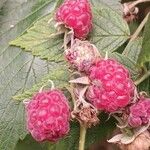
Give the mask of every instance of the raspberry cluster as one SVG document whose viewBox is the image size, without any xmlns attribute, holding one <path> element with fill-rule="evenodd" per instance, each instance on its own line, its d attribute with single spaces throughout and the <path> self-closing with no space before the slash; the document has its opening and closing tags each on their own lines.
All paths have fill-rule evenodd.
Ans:
<svg viewBox="0 0 150 150">
<path fill-rule="evenodd" d="M 136 103 L 130 107 L 130 112 L 128 120 L 129 125 L 133 127 L 137 127 L 148 124 L 150 121 L 150 100 L 149 98 L 141 97 L 138 103 Z"/>
<path fill-rule="evenodd" d="M 33 137 L 35 139 L 38 141 L 46 141 L 44 140 L 53 141 L 57 141 L 68 133 L 70 128 L 69 126 L 70 112 L 69 106 L 67 100 L 67 99 L 64 95 L 60 90 L 48 90 L 50 91 L 45 91 L 37 93 L 32 99 L 26 107 L 27 117 L 27 128 Z"/>
<path fill-rule="evenodd" d="M 129 71 L 122 65 L 115 60 L 110 59 L 104 60 L 106 59 L 102 59 L 98 61 L 90 68 L 89 75 L 89 77 L 91 81 L 91 84 L 88 89 L 87 94 L 87 98 L 94 106 L 100 110 L 104 110 L 108 112 L 114 112 L 120 109 L 121 108 L 123 108 L 128 105 L 131 101 L 134 94 L 134 84 L 132 80 L 130 78 Z"/>
<path fill-rule="evenodd" d="M 60 90 L 56 89 L 45 91 L 40 92 L 36 94 L 26 106 L 27 118 L 27 129 L 37 141 L 44 141 L 46 140 L 54 142 L 67 135 L 70 129 L 69 121 L 71 116 L 80 122 L 80 124 L 86 128 L 90 128 L 92 125 L 96 125 L 99 121 L 98 117 L 99 111 L 103 111 L 110 114 L 114 114 L 120 113 L 117 117 L 123 119 L 119 122 L 124 122 L 124 120 L 128 123 L 125 127 L 127 130 L 132 128 L 133 129 L 145 125 L 149 125 L 150 119 L 150 99 L 143 97 L 138 98 L 138 94 L 136 92 L 136 87 L 130 76 L 128 69 L 114 59 L 103 59 L 94 45 L 87 41 L 80 41 L 87 37 L 92 28 L 92 14 L 90 4 L 88 0 L 65 0 L 64 2 L 58 9 L 55 17 L 58 24 L 56 25 L 62 25 L 74 31 L 74 34 L 77 39 L 72 38 L 72 34 L 69 35 L 70 32 L 65 36 L 66 38 L 64 42 L 65 52 L 65 57 L 70 64 L 77 71 L 72 74 L 76 77 L 69 82 L 77 85 L 70 86 L 73 89 L 68 88 L 71 92 L 71 94 L 74 100 L 74 108 L 71 114 L 70 109 L 67 99 L 64 94 Z M 136 134 L 138 141 L 142 137 L 146 138 L 145 134 Z M 125 139 L 126 140 L 122 135 L 117 137 Z M 70 44 L 69 48 L 66 47 Z M 127 114 L 127 110 L 130 112 Z M 122 129 L 123 131 L 124 126 L 123 125 Z M 147 133 L 146 129 L 144 133 Z M 146 144 L 148 143 L 150 138 L 148 138 L 148 142 Z M 71 38 L 71 42 L 69 41 Z M 122 143 L 124 147 L 124 143 Z"/>
<path fill-rule="evenodd" d="M 75 37 L 80 38 L 78 39 L 83 39 L 87 37 L 88 33 L 91 31 L 92 27 L 92 14 L 90 5 L 88 1 L 89 0 L 66 0 L 58 9 L 56 13 L 56 21 L 62 23 L 66 26 L 74 30 Z"/>
</svg>

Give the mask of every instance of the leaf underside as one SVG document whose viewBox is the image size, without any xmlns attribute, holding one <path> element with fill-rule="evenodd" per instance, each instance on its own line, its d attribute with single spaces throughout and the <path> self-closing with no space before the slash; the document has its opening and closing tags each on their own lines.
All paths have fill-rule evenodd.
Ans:
<svg viewBox="0 0 150 150">
<path fill-rule="evenodd" d="M 23 52 L 21 49 L 14 47 L 9 46 L 9 42 L 24 32 L 28 28 L 31 26 L 31 25 L 37 18 L 49 13 L 53 10 L 56 4 L 56 0 L 51 0 L 43 1 L 39 6 L 37 1 L 16 0 L 12 1 L 8 0 L 7 1 L 3 0 L 1 4 L 0 9 L 0 64 L 1 62 L 0 69 L 0 150 L 13 150 L 15 147 L 19 139 L 24 139 L 27 134 L 25 122 L 24 111 L 24 107 L 22 103 L 15 102 L 12 98 L 18 91 L 22 92 L 27 89 L 32 87 L 32 85 L 36 83 L 43 75 L 48 73 L 52 66 L 49 62 L 43 61 L 39 59 L 34 57 L 28 53 Z M 34 10 L 33 7 L 36 3 L 38 5 Z"/>
</svg>

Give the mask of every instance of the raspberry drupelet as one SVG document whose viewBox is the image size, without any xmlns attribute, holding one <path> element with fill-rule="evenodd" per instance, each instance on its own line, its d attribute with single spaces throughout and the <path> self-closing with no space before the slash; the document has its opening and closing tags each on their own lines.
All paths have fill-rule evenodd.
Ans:
<svg viewBox="0 0 150 150">
<path fill-rule="evenodd" d="M 86 38 L 90 31 L 91 31 L 92 27 L 92 14 L 90 4 L 88 0 L 66 0 L 58 9 L 56 13 L 56 20 L 58 23 L 62 23 L 67 27 L 71 29 L 73 29 L 75 36 L 76 37 L 80 39 L 82 39 Z"/>
<path fill-rule="evenodd" d="M 65 136 L 69 132 L 70 128 L 69 124 L 70 116 L 70 110 L 69 105 L 66 98 L 62 92 L 62 91 L 55 89 L 53 90 L 45 91 L 37 93 L 32 99 L 29 103 L 26 104 L 27 122 L 27 128 L 35 140 L 40 141 L 50 141 L 55 142 L 59 140 L 61 138 Z"/>
<path fill-rule="evenodd" d="M 150 98 L 141 97 L 138 103 L 135 104 L 130 107 L 130 112 L 128 120 L 129 125 L 132 127 L 137 127 L 148 124 L 150 121 Z"/>
<path fill-rule="evenodd" d="M 133 97 L 135 88 L 133 81 L 130 78 L 129 71 L 121 64 L 115 60 L 109 59 L 100 59 L 102 60 L 98 60 L 90 69 L 89 73 L 89 77 L 91 81 L 91 85 L 89 87 L 86 95 L 88 100 L 94 105 L 97 109 L 106 111 L 107 112 L 113 112 L 117 111 L 122 108 L 128 105 L 131 101 Z"/>
</svg>

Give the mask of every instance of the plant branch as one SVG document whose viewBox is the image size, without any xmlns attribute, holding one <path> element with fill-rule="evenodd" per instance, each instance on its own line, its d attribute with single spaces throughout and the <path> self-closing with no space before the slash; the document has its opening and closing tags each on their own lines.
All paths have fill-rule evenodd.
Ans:
<svg viewBox="0 0 150 150">
<path fill-rule="evenodd" d="M 134 85 L 139 85 L 141 83 L 150 76 L 150 71 L 147 71 L 142 77 L 134 82 L 136 84 Z"/>
<path fill-rule="evenodd" d="M 80 124 L 80 133 L 79 146 L 79 150 L 84 150 L 85 145 L 86 131 L 87 130 L 86 127 Z"/>
<path fill-rule="evenodd" d="M 130 41 L 128 42 L 130 42 L 136 39 L 145 25 L 148 19 L 150 13 L 148 13 L 139 26 L 135 32 L 131 37 Z"/>
</svg>

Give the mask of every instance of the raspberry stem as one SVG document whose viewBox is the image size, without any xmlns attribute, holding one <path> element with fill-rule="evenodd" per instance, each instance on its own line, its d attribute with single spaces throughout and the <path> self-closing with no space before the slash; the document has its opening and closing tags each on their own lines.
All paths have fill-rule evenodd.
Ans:
<svg viewBox="0 0 150 150">
<path fill-rule="evenodd" d="M 84 150 L 85 145 L 86 131 L 87 130 L 86 127 L 80 124 L 80 133 L 79 146 L 79 150 Z"/>
<path fill-rule="evenodd" d="M 134 85 L 139 85 L 141 83 L 150 76 L 150 71 L 147 71 L 142 77 L 134 82 L 136 84 Z"/>
<path fill-rule="evenodd" d="M 139 26 L 135 32 L 131 37 L 130 41 L 129 42 L 133 41 L 137 38 L 139 34 L 142 30 L 146 23 L 150 14 L 149 12 Z M 129 44 L 129 43 L 128 42 L 128 44 Z"/>
</svg>

